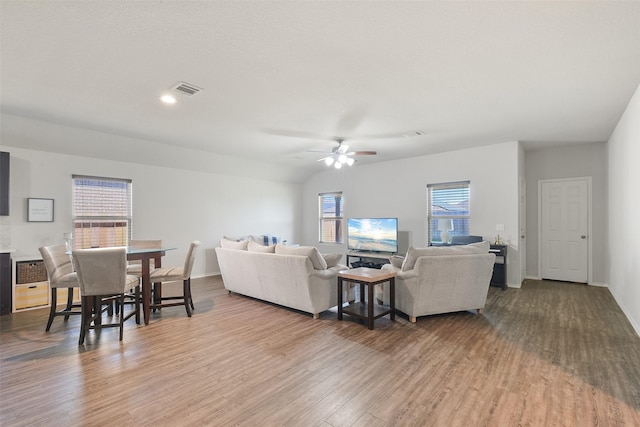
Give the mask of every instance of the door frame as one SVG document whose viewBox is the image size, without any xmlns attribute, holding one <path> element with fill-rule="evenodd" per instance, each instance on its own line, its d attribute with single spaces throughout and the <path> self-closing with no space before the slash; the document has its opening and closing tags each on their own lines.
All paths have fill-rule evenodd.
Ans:
<svg viewBox="0 0 640 427">
<path fill-rule="evenodd" d="M 519 192 L 518 196 L 519 198 L 518 243 L 518 249 L 520 253 L 520 286 L 521 286 L 526 276 L 526 248 L 527 244 L 526 235 L 526 181 L 524 177 L 520 175 L 519 180 Z"/>
<path fill-rule="evenodd" d="M 538 257 L 538 266 L 537 277 L 540 281 L 542 277 L 541 273 L 542 269 L 542 185 L 545 183 L 582 181 L 586 181 L 587 187 L 587 262 L 587 284 L 592 285 L 592 271 L 593 265 L 592 258 L 593 254 L 592 245 L 592 198 L 592 176 L 586 176 L 584 177 L 549 179 L 538 180 L 538 243 L 537 247 Z"/>
</svg>

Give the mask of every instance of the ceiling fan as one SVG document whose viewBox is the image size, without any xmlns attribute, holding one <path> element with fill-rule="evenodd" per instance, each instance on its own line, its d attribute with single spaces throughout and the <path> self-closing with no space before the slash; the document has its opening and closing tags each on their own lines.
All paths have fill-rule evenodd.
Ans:
<svg viewBox="0 0 640 427">
<path fill-rule="evenodd" d="M 320 161 L 324 161 L 327 166 L 333 166 L 337 169 L 340 169 L 344 165 L 352 166 L 355 162 L 354 156 L 367 155 L 376 155 L 377 151 L 349 151 L 349 146 L 344 144 L 344 139 L 338 137 L 336 141 L 338 145 L 334 147 L 329 155 L 317 160 Z"/>
</svg>

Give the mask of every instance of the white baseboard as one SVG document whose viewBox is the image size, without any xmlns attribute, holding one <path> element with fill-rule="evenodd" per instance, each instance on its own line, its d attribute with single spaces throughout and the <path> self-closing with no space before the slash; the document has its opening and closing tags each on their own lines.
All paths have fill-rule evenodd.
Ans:
<svg viewBox="0 0 640 427">
<path fill-rule="evenodd" d="M 622 301 L 616 294 L 612 288 L 608 288 L 610 292 L 630 323 L 638 336 L 639 338 L 640 336 L 640 324 L 636 323 L 633 318 L 629 315 L 629 312 Z"/>
<path fill-rule="evenodd" d="M 592 282 L 587 284 L 590 286 L 599 287 L 603 287 L 608 288 L 608 284 L 600 282 Z"/>
</svg>

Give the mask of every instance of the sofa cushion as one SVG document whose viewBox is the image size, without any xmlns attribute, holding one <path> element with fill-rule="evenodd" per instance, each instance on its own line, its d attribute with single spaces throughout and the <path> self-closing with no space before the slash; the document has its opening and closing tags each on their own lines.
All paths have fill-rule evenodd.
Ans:
<svg viewBox="0 0 640 427">
<path fill-rule="evenodd" d="M 246 240 L 237 242 L 232 240 L 228 240 L 223 238 L 220 242 L 221 247 L 224 248 L 240 250 L 247 250 L 248 245 L 249 241 Z"/>
<path fill-rule="evenodd" d="M 446 246 L 432 246 L 424 248 L 418 248 L 410 247 L 402 265 L 402 271 L 407 271 L 413 269 L 418 258 L 422 256 L 434 256 L 457 255 L 462 255 L 480 253 L 488 253 L 490 245 L 489 242 L 485 241 L 466 245 Z"/>
<path fill-rule="evenodd" d="M 294 247 L 288 246 L 281 244 L 276 244 L 275 251 L 276 254 L 307 256 L 310 260 L 313 265 L 314 269 L 319 270 L 323 270 L 327 269 L 327 264 L 324 258 L 316 248 L 311 246 L 302 246 Z"/>
<path fill-rule="evenodd" d="M 335 267 L 341 260 L 343 255 L 341 254 L 336 253 L 334 254 L 323 254 L 323 257 L 326 263 L 327 267 L 328 268 Z"/>
<path fill-rule="evenodd" d="M 253 241 L 249 241 L 247 246 L 247 250 L 250 252 L 272 253 L 275 253 L 275 244 L 266 246 L 260 244 Z"/>
</svg>

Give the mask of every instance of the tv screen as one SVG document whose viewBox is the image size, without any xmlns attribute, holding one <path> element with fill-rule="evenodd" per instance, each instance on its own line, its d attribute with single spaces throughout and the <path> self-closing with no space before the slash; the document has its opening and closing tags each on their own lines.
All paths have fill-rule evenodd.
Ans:
<svg viewBox="0 0 640 427">
<path fill-rule="evenodd" d="M 398 250 L 398 235 L 397 218 L 349 218 L 347 224 L 348 249 L 358 251 L 385 252 L 396 253 Z"/>
</svg>

